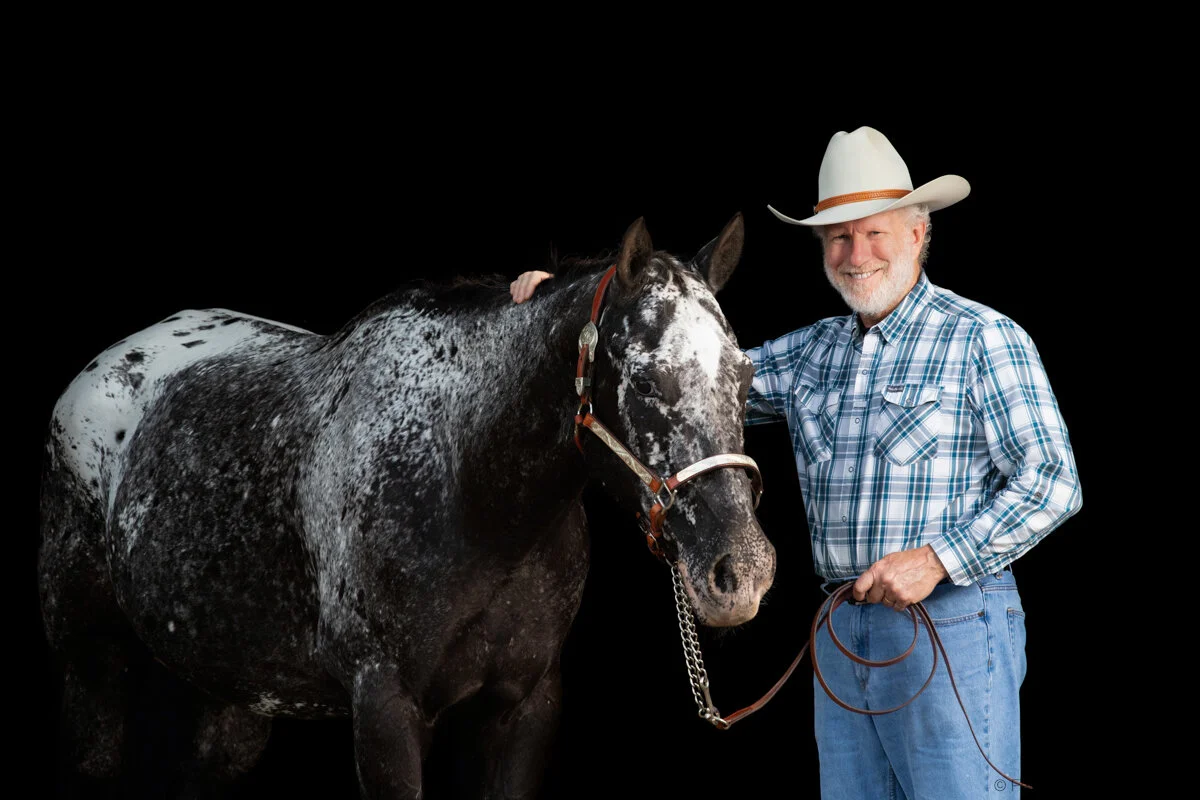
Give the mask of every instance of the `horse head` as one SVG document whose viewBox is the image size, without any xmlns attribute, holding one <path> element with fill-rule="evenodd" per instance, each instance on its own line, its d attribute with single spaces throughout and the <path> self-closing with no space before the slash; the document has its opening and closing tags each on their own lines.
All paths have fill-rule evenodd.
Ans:
<svg viewBox="0 0 1200 800">
<path fill-rule="evenodd" d="M 641 218 L 625 234 L 598 326 L 595 379 L 590 399 L 595 415 L 636 460 L 630 464 L 592 450 L 605 450 L 596 437 L 584 436 L 592 470 L 621 505 L 638 511 L 657 526 L 652 541 L 668 562 L 676 564 L 699 621 L 710 626 L 734 626 L 753 618 L 774 577 L 775 552 L 755 517 L 757 468 L 743 454 L 744 407 L 754 371 L 715 298 L 740 260 L 743 238 L 743 219 L 739 214 L 687 263 L 654 248 Z M 631 480 L 630 470 L 644 466 L 653 479 L 682 476 L 686 483 L 674 489 L 650 486 L 657 504 L 647 518 L 647 480 Z M 714 456 L 735 454 L 725 462 L 713 468 Z M 738 467 L 738 458 L 749 464 L 749 468 Z"/>
</svg>

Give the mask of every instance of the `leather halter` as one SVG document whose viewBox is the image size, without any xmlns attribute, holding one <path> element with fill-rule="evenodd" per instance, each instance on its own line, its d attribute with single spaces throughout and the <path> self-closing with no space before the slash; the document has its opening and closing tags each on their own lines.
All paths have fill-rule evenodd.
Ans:
<svg viewBox="0 0 1200 800">
<path fill-rule="evenodd" d="M 581 331 L 579 338 L 579 355 L 575 380 L 576 391 L 580 398 L 580 404 L 575 416 L 575 443 L 582 453 L 581 426 L 590 430 L 649 488 L 656 501 L 645 515 L 639 513 L 638 517 L 645 534 L 648 548 L 661 560 L 667 560 L 659 542 L 666 512 L 673 506 L 678 488 L 703 474 L 718 469 L 736 467 L 746 469 L 750 474 L 755 497 L 754 508 L 758 507 L 763 491 L 761 475 L 755 461 L 744 454 L 726 453 L 704 458 L 665 478 L 645 465 L 605 426 L 592 413 L 591 391 L 593 384 L 594 361 L 599 338 L 597 323 L 607 288 L 616 272 L 616 264 L 606 271 L 597 288 L 593 299 L 590 318 Z"/>
</svg>

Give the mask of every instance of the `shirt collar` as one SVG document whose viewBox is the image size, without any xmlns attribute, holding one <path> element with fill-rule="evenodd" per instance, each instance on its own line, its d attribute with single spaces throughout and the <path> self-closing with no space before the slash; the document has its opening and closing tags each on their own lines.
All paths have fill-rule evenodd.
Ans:
<svg viewBox="0 0 1200 800">
<path fill-rule="evenodd" d="M 922 267 L 917 282 L 896 308 L 874 327 L 878 330 L 885 342 L 890 343 L 896 341 L 906 328 L 916 319 L 931 298 L 932 288 Z M 851 316 L 854 326 L 853 340 L 857 342 L 861 340 L 865 332 L 858 314 L 854 312 Z"/>
</svg>

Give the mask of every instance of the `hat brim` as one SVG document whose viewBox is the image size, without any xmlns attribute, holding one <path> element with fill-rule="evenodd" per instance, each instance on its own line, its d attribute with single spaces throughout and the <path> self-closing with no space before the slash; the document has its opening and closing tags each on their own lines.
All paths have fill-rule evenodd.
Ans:
<svg viewBox="0 0 1200 800">
<path fill-rule="evenodd" d="M 819 226 L 856 220 L 903 207 L 920 204 L 928 204 L 930 211 L 942 209 L 965 198 L 970 192 L 969 182 L 957 175 L 945 175 L 923 185 L 898 200 L 870 200 L 834 206 L 805 219 L 795 219 L 785 215 L 768 205 L 768 209 L 779 219 L 790 224 L 809 226 Z"/>
</svg>

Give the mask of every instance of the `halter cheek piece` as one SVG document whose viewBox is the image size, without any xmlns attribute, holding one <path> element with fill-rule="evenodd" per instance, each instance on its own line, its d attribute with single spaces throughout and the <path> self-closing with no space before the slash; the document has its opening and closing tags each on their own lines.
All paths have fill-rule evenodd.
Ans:
<svg viewBox="0 0 1200 800">
<path fill-rule="evenodd" d="M 650 551 L 662 560 L 666 558 L 659 541 L 666 512 L 673 506 L 678 488 L 699 476 L 717 469 L 734 467 L 747 469 L 751 477 L 754 493 L 754 507 L 757 508 L 763 492 L 762 479 L 756 461 L 742 454 L 726 453 L 704 458 L 665 478 L 659 475 L 638 460 L 618 438 L 594 416 L 591 399 L 595 354 L 599 338 L 597 323 L 607 288 L 616 271 L 616 265 L 608 269 L 600 281 L 593 299 L 590 318 L 581 331 L 579 338 L 579 355 L 574 387 L 581 400 L 575 416 L 575 443 L 582 453 L 581 426 L 591 430 L 649 489 L 656 501 L 645 515 L 637 514 Z"/>
</svg>

